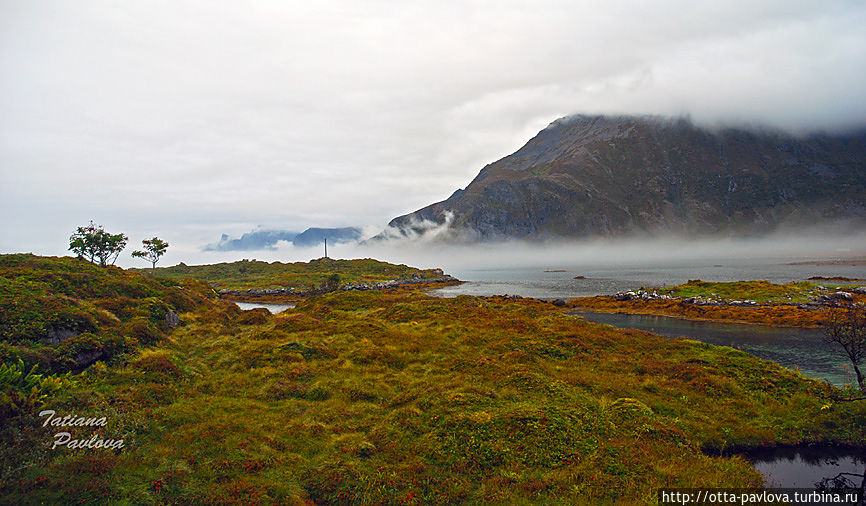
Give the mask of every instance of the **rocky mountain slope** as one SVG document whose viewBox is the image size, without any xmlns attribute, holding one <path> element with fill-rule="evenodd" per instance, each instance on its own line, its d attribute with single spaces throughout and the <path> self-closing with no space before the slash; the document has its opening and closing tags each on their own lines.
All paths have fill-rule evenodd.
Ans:
<svg viewBox="0 0 866 506">
<path fill-rule="evenodd" d="M 456 192 L 449 198 L 393 220 L 381 236 L 414 236 L 435 225 L 448 224 L 447 237 L 473 240 L 638 235 L 659 233 L 748 235 L 761 234 L 788 227 L 835 225 L 845 227 L 866 225 L 866 130 L 840 135 L 793 136 L 777 131 L 754 131 L 738 129 L 709 130 L 684 119 L 670 119 L 648 116 L 576 116 L 559 119 L 537 134 L 518 151 L 483 168 L 467 187 Z"/>
</svg>

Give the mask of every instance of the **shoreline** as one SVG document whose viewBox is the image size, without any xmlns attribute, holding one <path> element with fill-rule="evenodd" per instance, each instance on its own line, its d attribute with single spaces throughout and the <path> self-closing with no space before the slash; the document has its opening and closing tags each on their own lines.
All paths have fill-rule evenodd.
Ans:
<svg viewBox="0 0 866 506">
<path fill-rule="evenodd" d="M 595 296 L 572 299 L 568 302 L 570 306 L 598 312 L 674 317 L 687 320 L 726 323 L 750 324 L 777 327 L 806 328 L 820 328 L 825 318 L 824 311 L 831 311 L 833 306 L 818 306 L 814 309 L 806 309 L 794 304 L 788 305 L 757 305 L 746 307 L 728 304 L 696 304 L 687 302 L 683 299 L 643 300 L 618 300 L 613 296 Z"/>
</svg>

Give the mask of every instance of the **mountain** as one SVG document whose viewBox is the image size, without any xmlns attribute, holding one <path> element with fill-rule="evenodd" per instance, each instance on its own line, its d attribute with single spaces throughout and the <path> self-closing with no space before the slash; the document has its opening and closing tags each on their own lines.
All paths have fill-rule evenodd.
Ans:
<svg viewBox="0 0 866 506">
<path fill-rule="evenodd" d="M 360 229 L 353 227 L 344 227 L 342 228 L 309 228 L 294 238 L 293 242 L 294 246 L 303 247 L 315 246 L 323 243 L 326 238 L 333 244 L 357 241 L 361 238 L 362 232 Z"/>
<path fill-rule="evenodd" d="M 223 234 L 218 242 L 213 244 L 209 244 L 204 247 L 202 251 L 242 251 L 274 249 L 278 241 L 293 241 L 298 234 L 297 232 L 284 230 L 258 230 L 243 234 L 240 238 L 234 239 L 230 238 L 227 234 Z"/>
<path fill-rule="evenodd" d="M 209 244 L 204 247 L 202 251 L 240 251 L 271 250 L 276 249 L 277 242 L 282 241 L 292 242 L 294 246 L 301 247 L 315 246 L 323 243 L 325 238 L 334 244 L 358 241 L 362 234 L 361 230 L 354 227 L 332 228 L 317 228 L 313 227 L 300 233 L 286 230 L 257 230 L 243 234 L 240 238 L 234 239 L 223 233 L 218 243 Z"/>
<path fill-rule="evenodd" d="M 649 116 L 598 116 L 576 115 L 554 121 L 516 152 L 484 167 L 470 184 L 444 200 L 390 221 L 389 229 L 376 237 L 415 236 L 432 227 L 446 228 L 451 239 L 494 240 L 500 239 L 642 235 L 657 233 L 750 235 L 761 234 L 787 227 L 866 224 L 866 131 L 835 135 L 817 134 L 799 137 L 777 131 L 734 129 L 709 130 L 688 120 Z"/>
</svg>

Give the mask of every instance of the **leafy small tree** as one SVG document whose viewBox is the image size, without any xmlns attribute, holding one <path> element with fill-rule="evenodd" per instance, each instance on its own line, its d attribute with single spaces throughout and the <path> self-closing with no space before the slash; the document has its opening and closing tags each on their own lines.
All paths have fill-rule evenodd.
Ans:
<svg viewBox="0 0 866 506">
<path fill-rule="evenodd" d="M 136 258 L 142 258 L 152 263 L 152 270 L 155 274 L 155 266 L 159 259 L 166 251 L 169 245 L 170 244 L 156 237 L 142 241 L 144 250 L 137 250 L 132 253 L 132 256 Z"/>
<path fill-rule="evenodd" d="M 864 385 L 864 377 L 860 369 L 861 362 L 866 355 L 866 307 L 862 304 L 852 304 L 848 306 L 830 311 L 824 325 L 825 336 L 827 341 L 841 346 L 851 362 L 861 391 L 866 395 L 866 385 Z"/>
<path fill-rule="evenodd" d="M 78 227 L 75 233 L 70 236 L 69 250 L 73 251 L 80 258 L 87 258 L 92 264 L 98 261 L 101 266 L 113 265 L 119 254 L 126 246 L 128 239 L 124 234 L 111 234 L 105 231 L 103 227 L 97 225 L 91 220 L 90 225 L 83 227 Z"/>
</svg>

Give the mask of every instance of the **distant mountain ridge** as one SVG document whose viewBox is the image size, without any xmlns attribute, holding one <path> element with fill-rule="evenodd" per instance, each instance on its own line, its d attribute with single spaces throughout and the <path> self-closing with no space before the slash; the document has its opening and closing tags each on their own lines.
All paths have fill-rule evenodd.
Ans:
<svg viewBox="0 0 866 506">
<path fill-rule="evenodd" d="M 447 226 L 446 238 L 475 240 L 534 239 L 665 233 L 692 235 L 719 234 L 760 235 L 780 228 L 832 224 L 866 225 L 866 130 L 846 134 L 797 137 L 778 131 L 754 131 L 730 128 L 716 131 L 697 126 L 688 120 L 646 116 L 597 116 L 577 115 L 556 120 L 512 154 L 484 167 L 472 182 L 446 199 L 390 221 L 389 229 L 378 237 L 420 235 L 429 228 Z"/>
<path fill-rule="evenodd" d="M 217 243 L 209 244 L 204 247 L 203 251 L 240 251 L 273 250 L 279 241 L 291 242 L 295 247 L 309 247 L 321 244 L 327 239 L 333 244 L 352 242 L 360 240 L 362 233 L 361 229 L 354 227 L 330 228 L 323 228 L 311 227 L 300 233 L 286 230 L 257 230 L 243 234 L 240 238 L 232 239 L 227 234 L 223 234 Z"/>
<path fill-rule="evenodd" d="M 341 228 L 309 228 L 294 238 L 293 242 L 294 246 L 303 247 L 315 246 L 324 243 L 325 238 L 333 244 L 357 241 L 361 238 L 362 232 L 359 228 L 351 227 L 343 227 Z"/>
</svg>

